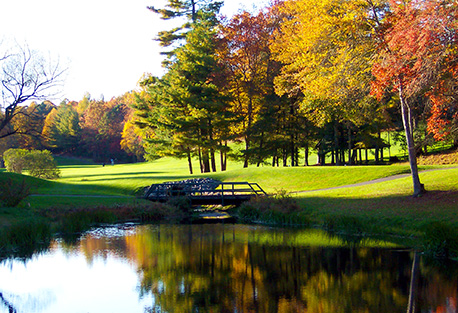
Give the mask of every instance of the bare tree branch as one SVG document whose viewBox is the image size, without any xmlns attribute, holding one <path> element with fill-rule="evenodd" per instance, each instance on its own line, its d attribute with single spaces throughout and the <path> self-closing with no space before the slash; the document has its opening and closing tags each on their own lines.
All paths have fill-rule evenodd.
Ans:
<svg viewBox="0 0 458 313">
<path fill-rule="evenodd" d="M 59 92 L 63 84 L 63 80 L 66 69 L 62 67 L 59 61 L 55 61 L 49 55 L 47 58 L 41 53 L 31 49 L 26 45 L 22 46 L 16 43 L 15 52 L 5 52 L 3 57 L 0 57 L 0 89 L 1 96 L 0 111 L 0 139 L 15 134 L 24 132 L 24 130 L 14 129 L 6 129 L 11 123 L 14 117 L 20 112 L 19 107 L 29 101 L 37 101 L 46 100 L 55 97 Z"/>
</svg>

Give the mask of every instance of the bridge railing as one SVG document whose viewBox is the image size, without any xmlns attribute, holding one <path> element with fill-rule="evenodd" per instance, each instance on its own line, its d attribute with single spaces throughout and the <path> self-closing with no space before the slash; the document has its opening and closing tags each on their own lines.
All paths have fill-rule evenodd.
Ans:
<svg viewBox="0 0 458 313">
<path fill-rule="evenodd" d="M 249 199 L 252 197 L 268 195 L 257 183 L 239 182 L 222 182 L 224 183 L 212 184 L 206 184 L 200 185 L 193 183 L 167 184 L 158 184 L 158 189 L 150 188 L 149 192 L 145 195 L 145 198 L 155 201 L 167 201 L 169 198 L 179 196 L 187 196 L 196 199 L 196 198 L 203 199 L 220 198 L 224 203 L 224 200 L 229 198 L 234 199 L 238 198 L 241 199 Z"/>
</svg>

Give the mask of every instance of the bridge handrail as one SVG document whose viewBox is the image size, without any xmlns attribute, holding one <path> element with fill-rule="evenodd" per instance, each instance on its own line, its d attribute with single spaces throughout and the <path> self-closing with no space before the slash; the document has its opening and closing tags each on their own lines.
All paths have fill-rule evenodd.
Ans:
<svg viewBox="0 0 458 313">
<path fill-rule="evenodd" d="M 196 190 L 187 188 L 187 186 L 196 186 L 196 183 L 188 183 L 172 184 L 174 183 L 156 184 L 159 186 L 170 186 L 171 188 L 158 189 L 154 190 L 151 187 L 145 195 L 146 199 L 153 195 L 153 198 L 166 198 L 172 196 L 177 196 L 181 195 L 186 196 L 203 196 L 204 193 L 210 196 L 219 196 L 223 197 L 233 195 L 231 196 L 253 195 L 258 196 L 267 194 L 257 183 L 239 182 L 223 182 L 216 184 L 210 184 L 210 187 Z M 234 188 L 241 185 L 242 186 L 247 186 L 247 188 Z M 185 188 L 173 189 L 174 186 L 179 187 L 183 187 Z M 225 188 L 225 186 L 230 186 L 233 188 Z"/>
</svg>

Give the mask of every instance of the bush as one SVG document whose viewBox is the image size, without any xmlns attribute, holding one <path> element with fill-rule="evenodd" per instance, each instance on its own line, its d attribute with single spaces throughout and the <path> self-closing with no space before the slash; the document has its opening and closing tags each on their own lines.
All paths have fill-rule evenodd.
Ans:
<svg viewBox="0 0 458 313">
<path fill-rule="evenodd" d="M 24 156 L 28 154 L 29 152 L 28 150 L 24 149 L 9 149 L 3 153 L 3 158 L 7 171 L 16 173 L 21 174 L 25 168 L 26 162 Z"/>
<path fill-rule="evenodd" d="M 296 200 L 283 191 L 279 191 L 274 197 L 257 197 L 249 201 L 242 204 L 238 209 L 236 214 L 240 220 L 247 222 L 258 222 L 270 224 L 287 225 L 308 225 L 310 222 L 310 218 L 303 213 Z"/>
<path fill-rule="evenodd" d="M 57 167 L 57 164 L 51 154 L 47 149 L 42 151 L 38 150 L 10 149 L 4 153 L 4 160 L 7 171 L 21 174 L 24 170 L 28 170 L 30 175 L 38 178 L 53 179 L 60 177 L 60 171 Z"/>
<path fill-rule="evenodd" d="M 426 227 L 425 231 L 424 240 L 423 239 L 425 254 L 434 258 L 447 259 L 458 259 L 458 231 L 453 227 L 443 222 L 433 222 Z"/>
<path fill-rule="evenodd" d="M 40 150 L 33 150 L 28 153 L 25 157 L 27 163 L 26 167 L 30 175 L 39 178 L 51 179 L 55 179 L 60 177 L 60 171 L 57 167 L 57 164 L 51 154 L 48 150 L 38 151 Z"/>
<path fill-rule="evenodd" d="M 30 186 L 26 183 L 24 178 L 20 183 L 16 182 L 14 183 L 12 179 L 8 179 L 0 183 L 0 203 L 7 207 L 15 207 L 25 198 L 30 195 Z"/>
</svg>

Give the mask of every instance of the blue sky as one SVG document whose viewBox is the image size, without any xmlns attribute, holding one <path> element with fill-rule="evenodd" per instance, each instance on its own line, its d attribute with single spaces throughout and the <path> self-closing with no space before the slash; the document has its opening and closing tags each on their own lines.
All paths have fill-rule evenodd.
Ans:
<svg viewBox="0 0 458 313">
<path fill-rule="evenodd" d="M 158 31 L 167 29 L 167 24 L 146 8 L 151 5 L 159 6 L 164 0 L 81 0 L 77 1 L 53 0 L 13 0 L 15 1 L 0 1 L 0 39 L 15 40 L 21 43 L 26 42 L 31 48 L 58 56 L 61 62 L 68 65 L 67 80 L 61 97 L 79 101 L 87 91 L 94 98 L 99 98 L 102 94 L 106 100 L 137 88 L 137 83 L 144 73 L 150 73 L 154 75 L 162 75 L 160 48 L 154 38 Z M 222 10 L 223 14 L 229 16 L 241 9 L 253 10 L 257 6 L 262 6 L 267 0 L 226 0 Z"/>
</svg>

